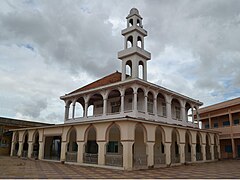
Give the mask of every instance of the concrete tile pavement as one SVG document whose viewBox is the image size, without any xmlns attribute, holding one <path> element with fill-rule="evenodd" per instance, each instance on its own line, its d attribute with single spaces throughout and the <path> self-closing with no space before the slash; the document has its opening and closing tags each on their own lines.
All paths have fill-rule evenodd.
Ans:
<svg viewBox="0 0 240 180">
<path fill-rule="evenodd" d="M 0 156 L 0 178 L 14 179 L 15 178 L 37 178 L 66 179 L 84 179 L 88 178 L 115 179 L 123 179 L 127 178 L 134 179 L 144 178 L 145 179 L 168 178 L 193 178 L 191 179 L 200 178 L 206 178 L 210 179 L 219 178 L 240 178 L 240 160 L 227 160 L 216 162 L 176 166 L 174 167 L 153 169 L 143 170 L 130 171 L 114 170 L 99 168 L 74 165 L 64 164 L 53 162 L 42 161 L 36 160 L 25 160 L 20 158 L 14 157 Z"/>
</svg>

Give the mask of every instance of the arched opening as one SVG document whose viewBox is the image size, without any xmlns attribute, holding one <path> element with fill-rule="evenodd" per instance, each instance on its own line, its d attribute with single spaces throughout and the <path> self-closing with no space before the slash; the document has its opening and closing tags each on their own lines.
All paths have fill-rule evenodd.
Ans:
<svg viewBox="0 0 240 180">
<path fill-rule="evenodd" d="M 119 127 L 115 124 L 113 124 L 110 128 L 108 132 L 108 142 L 106 146 L 108 148 L 106 148 L 107 150 L 105 158 L 105 164 L 108 165 L 113 166 L 117 166 L 122 167 L 123 165 L 123 147 L 121 143 L 121 136 Z"/>
<path fill-rule="evenodd" d="M 129 48 L 133 47 L 133 38 L 134 37 L 130 36 L 127 38 L 127 42 L 125 43 L 127 43 L 126 47 Z"/>
<path fill-rule="evenodd" d="M 138 73 L 138 78 L 143 79 L 144 79 L 144 65 L 142 61 L 140 61 L 138 67 L 138 71 L 139 75 Z"/>
<path fill-rule="evenodd" d="M 187 102 L 185 106 L 186 116 L 186 121 L 188 122 L 192 122 L 192 110 L 191 105 Z"/>
<path fill-rule="evenodd" d="M 23 149 L 22 157 L 27 157 L 28 153 L 28 145 L 29 147 L 28 142 L 28 132 L 26 132 L 24 136 Z"/>
<path fill-rule="evenodd" d="M 167 116 L 166 107 L 166 101 L 164 96 L 160 93 L 158 93 L 157 98 L 157 112 L 158 116 L 162 117 L 166 117 Z"/>
<path fill-rule="evenodd" d="M 131 78 L 132 74 L 132 64 L 131 60 L 128 60 L 126 63 L 126 67 L 125 65 L 126 71 L 126 78 Z"/>
<path fill-rule="evenodd" d="M 129 88 L 125 90 L 125 94 L 124 98 L 125 96 L 124 103 L 124 110 L 125 112 L 132 111 L 133 109 L 133 100 L 134 96 L 133 93 L 133 89 L 131 88 Z"/>
<path fill-rule="evenodd" d="M 35 159 L 38 159 L 39 151 L 39 135 L 38 131 L 36 131 L 34 136 L 33 151 L 32 157 Z"/>
<path fill-rule="evenodd" d="M 75 104 L 75 117 L 78 118 L 84 117 L 84 114 L 85 102 L 83 97 L 79 97 L 81 98 L 78 98 Z"/>
<path fill-rule="evenodd" d="M 202 150 L 201 149 L 202 141 L 200 133 L 197 133 L 196 140 L 197 144 L 196 142 L 196 160 L 198 161 L 202 160 L 203 156 L 202 158 Z"/>
<path fill-rule="evenodd" d="M 108 96 L 107 111 L 108 114 L 116 114 L 120 113 L 121 107 L 121 95 L 119 91 L 120 90 L 112 90 L 109 94 Z"/>
<path fill-rule="evenodd" d="M 142 38 L 139 36 L 137 38 L 137 46 L 140 48 L 144 47 L 143 46 Z"/>
<path fill-rule="evenodd" d="M 15 141 L 14 139 L 15 142 L 13 152 L 13 156 L 17 156 L 18 155 L 19 147 L 19 134 L 17 131 L 15 134 Z"/>
<path fill-rule="evenodd" d="M 206 150 L 206 160 L 211 160 L 211 151 L 210 146 L 211 142 L 210 144 L 210 139 L 209 134 L 206 134 L 206 148 L 205 146 Z"/>
<path fill-rule="evenodd" d="M 197 124 L 198 122 L 197 123 L 197 118 L 198 114 L 196 113 L 198 113 L 197 108 L 196 106 L 193 106 L 193 108 L 192 112 L 194 116 L 193 115 L 192 123 Z"/>
<path fill-rule="evenodd" d="M 147 109 L 148 113 L 153 115 L 153 96 L 152 92 L 148 92 L 148 95 L 147 102 L 148 100 L 147 105 Z"/>
<path fill-rule="evenodd" d="M 133 19 L 130 19 L 128 24 L 128 28 L 129 27 L 133 26 Z"/>
<path fill-rule="evenodd" d="M 66 113 L 66 116 L 65 116 L 67 120 L 70 119 L 72 119 L 73 106 L 71 105 L 73 104 L 71 100 L 66 103 L 67 110 L 65 111 L 68 111 L 64 113 Z"/>
<path fill-rule="evenodd" d="M 155 136 L 154 153 L 154 166 L 160 165 L 161 164 L 165 164 L 166 160 L 165 150 L 164 143 L 164 131 L 161 129 L 163 128 L 157 127 L 155 132 Z"/>
<path fill-rule="evenodd" d="M 83 156 L 83 162 L 85 163 L 98 164 L 98 145 L 96 141 L 96 131 L 94 127 L 92 125 L 87 131 L 86 135 L 85 148 L 85 152 Z"/>
<path fill-rule="evenodd" d="M 78 150 L 77 139 L 76 130 L 75 128 L 71 128 L 68 134 L 68 141 L 67 148 L 66 157 L 66 161 L 71 162 L 77 162 L 77 154 Z"/>
<path fill-rule="evenodd" d="M 179 100 L 178 100 L 175 98 L 173 98 L 171 104 L 172 114 L 172 118 L 176 120 L 181 120 L 181 106 Z"/>
<path fill-rule="evenodd" d="M 172 133 L 172 137 L 171 152 L 171 162 L 174 163 L 180 163 L 180 159 L 179 148 L 179 135 L 176 129 L 173 129 Z"/>
<path fill-rule="evenodd" d="M 60 160 L 61 148 L 62 137 L 60 136 L 48 136 L 45 138 L 44 155 L 44 159 L 56 160 Z"/>
<path fill-rule="evenodd" d="M 137 20 L 137 26 L 140 26 L 141 28 L 141 22 L 138 18 Z"/>
<path fill-rule="evenodd" d="M 187 162 L 191 162 L 191 137 L 190 139 L 191 135 L 189 131 L 187 131 L 185 135 L 185 161 Z"/>
<path fill-rule="evenodd" d="M 145 98 L 143 89 L 139 88 L 137 92 L 137 110 L 141 113 L 145 113 L 145 99 L 143 98 Z"/>
<path fill-rule="evenodd" d="M 145 143 L 146 141 L 146 132 L 144 128 L 141 124 L 137 124 L 135 127 L 135 137 L 133 147 L 133 151 L 134 155 L 133 157 L 134 167 L 137 168 L 146 167 L 147 165 L 146 145 Z"/>
<path fill-rule="evenodd" d="M 219 156 L 218 151 L 218 144 L 217 135 L 214 135 L 214 159 L 218 159 Z"/>
<path fill-rule="evenodd" d="M 87 117 L 90 117 L 94 115 L 94 105 L 89 105 L 88 108 L 87 113 Z"/>
<path fill-rule="evenodd" d="M 87 115 L 88 117 L 93 116 L 101 116 L 103 113 L 103 98 L 101 94 L 96 94 L 92 95 L 88 102 Z"/>
</svg>

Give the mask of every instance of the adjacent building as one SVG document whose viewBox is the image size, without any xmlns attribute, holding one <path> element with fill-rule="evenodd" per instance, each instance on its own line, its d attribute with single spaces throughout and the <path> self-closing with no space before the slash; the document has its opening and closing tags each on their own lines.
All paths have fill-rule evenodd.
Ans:
<svg viewBox="0 0 240 180">
<path fill-rule="evenodd" d="M 220 136 L 220 146 L 221 158 L 240 158 L 240 98 L 237 98 L 230 100 L 202 108 L 199 111 L 200 119 L 202 122 L 202 128 L 205 129 L 217 130 L 217 131 L 221 132 Z"/>
<path fill-rule="evenodd" d="M 198 100 L 196 100 L 147 81 L 147 63 L 151 59 L 151 55 L 144 47 L 144 39 L 147 35 L 147 31 L 143 27 L 142 18 L 136 8 L 132 8 L 127 18 L 127 26 L 122 32 L 124 39 L 124 49 L 117 54 L 122 63 L 122 72 L 115 72 L 87 85 L 65 95 L 59 98 L 65 102 L 65 117 L 64 124 L 58 125 L 34 128 L 29 128 L 14 130 L 11 155 L 16 154 L 21 157 L 24 151 L 30 158 L 37 154 L 39 159 L 52 160 L 75 163 L 85 165 L 103 166 L 128 170 L 143 168 L 156 167 L 195 162 L 213 161 L 219 159 L 219 137 L 217 132 L 206 129 L 199 129 L 199 116 L 194 117 L 193 115 L 189 118 L 189 114 L 194 111 L 198 112 L 199 108 L 203 103 Z M 16 143 L 20 145 L 16 149 Z"/>
<path fill-rule="evenodd" d="M 45 125 L 45 126 L 50 124 L 35 122 L 31 121 L 27 121 L 16 119 L 1 117 L 0 118 L 0 155 L 10 155 L 11 146 L 12 134 L 14 134 L 10 131 L 8 130 L 12 129 L 16 129 L 30 127 L 37 127 Z"/>
</svg>

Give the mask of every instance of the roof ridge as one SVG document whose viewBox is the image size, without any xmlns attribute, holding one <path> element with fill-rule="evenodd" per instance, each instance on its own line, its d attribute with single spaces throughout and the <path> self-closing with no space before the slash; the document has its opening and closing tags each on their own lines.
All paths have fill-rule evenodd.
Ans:
<svg viewBox="0 0 240 180">
<path fill-rule="evenodd" d="M 86 85 L 71 92 L 67 94 L 67 95 L 75 93 L 79 91 L 85 90 L 89 89 L 87 88 L 90 87 L 94 85 L 95 84 L 97 85 L 98 83 L 98 86 L 106 85 L 107 84 L 111 84 L 115 82 L 121 81 L 121 75 L 122 73 L 117 71 L 115 72 L 114 72 L 101 78 L 94 81 Z M 112 77 L 114 79 L 109 79 L 108 82 L 104 82 L 100 83 L 102 81 L 104 81 L 104 79 L 107 79 Z M 114 78 L 113 76 L 115 75 L 116 77 Z"/>
</svg>

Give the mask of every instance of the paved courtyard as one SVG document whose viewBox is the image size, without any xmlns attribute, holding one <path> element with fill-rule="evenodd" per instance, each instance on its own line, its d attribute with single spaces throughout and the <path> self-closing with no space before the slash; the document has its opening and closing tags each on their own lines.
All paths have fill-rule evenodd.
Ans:
<svg viewBox="0 0 240 180">
<path fill-rule="evenodd" d="M 41 161 L 37 160 L 25 160 L 20 158 L 14 157 L 0 156 L 0 178 L 65 178 L 107 178 L 111 179 L 118 178 L 146 178 L 144 179 L 153 178 L 240 178 L 240 160 L 227 160 L 216 162 L 206 163 L 187 165 L 178 166 L 174 167 L 157 169 L 143 170 L 130 171 L 112 170 L 100 168 L 77 166 L 79 165 L 70 165 L 52 162 Z"/>
</svg>

